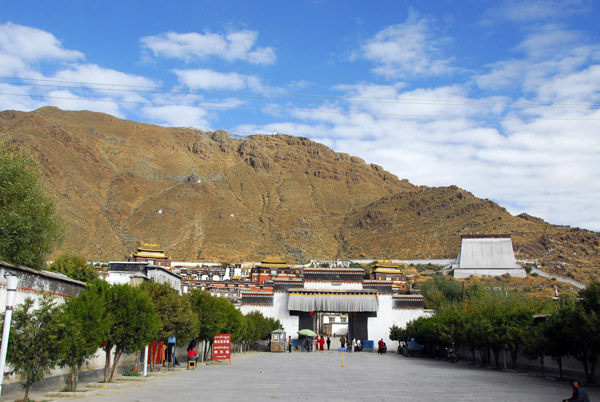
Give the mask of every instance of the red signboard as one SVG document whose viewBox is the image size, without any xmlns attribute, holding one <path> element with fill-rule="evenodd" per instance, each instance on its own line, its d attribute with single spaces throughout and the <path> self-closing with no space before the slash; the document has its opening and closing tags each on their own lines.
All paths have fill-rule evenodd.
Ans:
<svg viewBox="0 0 600 402">
<path fill-rule="evenodd" d="M 230 334 L 218 334 L 214 336 L 213 345 L 213 361 L 218 360 L 230 360 L 231 336 Z"/>
</svg>

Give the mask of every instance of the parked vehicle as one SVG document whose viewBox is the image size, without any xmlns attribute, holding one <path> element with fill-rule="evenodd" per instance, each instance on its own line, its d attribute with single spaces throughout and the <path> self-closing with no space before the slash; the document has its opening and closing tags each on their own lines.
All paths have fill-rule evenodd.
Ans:
<svg viewBox="0 0 600 402">
<path fill-rule="evenodd" d="M 424 345 L 417 343 L 414 338 L 408 338 L 404 349 L 405 351 L 405 356 L 408 357 L 422 356 Z"/>
</svg>

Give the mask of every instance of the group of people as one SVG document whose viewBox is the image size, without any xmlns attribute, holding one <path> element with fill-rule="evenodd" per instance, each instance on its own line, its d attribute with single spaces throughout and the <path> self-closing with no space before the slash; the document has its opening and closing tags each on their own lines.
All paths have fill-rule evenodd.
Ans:
<svg viewBox="0 0 600 402">
<path fill-rule="evenodd" d="M 362 351 L 362 344 L 360 340 L 357 341 L 355 338 L 351 341 L 343 336 L 340 338 L 341 348 L 346 348 L 347 351 L 352 352 L 358 352 Z"/>
<path fill-rule="evenodd" d="M 328 336 L 326 341 L 324 336 L 317 336 L 314 341 L 314 350 L 319 352 L 319 350 L 323 351 L 325 343 L 327 344 L 327 350 L 330 350 L 331 341 Z M 311 352 L 313 349 L 313 343 L 311 337 L 304 337 L 304 350 L 307 352 Z M 291 335 L 288 340 L 288 347 L 290 354 L 292 349 L 292 340 Z"/>
<path fill-rule="evenodd" d="M 360 340 L 353 339 L 351 342 L 342 336 L 340 339 L 341 347 L 346 348 L 347 346 L 347 351 L 354 352 L 358 352 L 362 351 L 362 344 Z M 328 351 L 331 347 L 331 340 L 329 336 L 317 336 L 314 340 L 314 351 L 323 351 L 326 343 Z M 307 352 L 313 352 L 313 341 L 311 337 L 305 337 L 303 342 L 304 350 Z M 293 346 L 293 341 L 291 335 L 288 338 L 288 352 L 291 353 Z"/>
</svg>

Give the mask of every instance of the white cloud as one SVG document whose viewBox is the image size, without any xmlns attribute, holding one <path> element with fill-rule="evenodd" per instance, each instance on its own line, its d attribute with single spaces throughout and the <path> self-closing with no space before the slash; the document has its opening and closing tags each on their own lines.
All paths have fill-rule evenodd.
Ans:
<svg viewBox="0 0 600 402">
<path fill-rule="evenodd" d="M 519 23 L 529 23 L 539 21 L 543 21 L 560 19 L 571 15 L 585 12 L 587 8 L 586 2 L 579 0 L 509 0 L 496 7 L 487 10 L 484 14 L 482 22 L 485 24 L 491 24 L 497 21 L 504 20 Z"/>
<path fill-rule="evenodd" d="M 437 36 L 435 32 L 433 19 L 421 17 L 415 12 L 411 12 L 406 22 L 386 27 L 365 43 L 361 48 L 360 57 L 374 62 L 377 66 L 372 70 L 377 74 L 389 78 L 397 78 L 417 76 L 425 76 L 447 74 L 456 69 L 451 65 L 452 59 L 443 57 L 441 47 L 450 39 Z"/>
<path fill-rule="evenodd" d="M 330 102 L 314 109 L 292 114 L 303 122 L 282 121 L 262 127 L 262 132 L 276 131 L 305 136 L 326 144 L 338 151 L 358 156 L 368 162 L 377 163 L 398 176 L 419 185 L 442 186 L 456 184 L 480 197 L 493 199 L 514 213 L 527 212 L 557 224 L 567 224 L 600 230 L 600 221 L 592 219 L 600 205 L 600 164 L 600 138 L 597 134 L 600 111 L 584 106 L 574 110 L 534 104 L 530 107 L 520 107 L 503 115 L 506 97 L 478 98 L 468 96 L 465 88 L 458 85 L 404 92 L 402 86 L 364 85 L 347 87 L 347 98 L 338 104 Z M 549 89 L 541 88 L 555 98 L 563 97 L 550 89 L 561 80 L 578 83 L 597 79 L 595 66 L 570 76 L 560 76 L 548 81 Z M 412 113 L 431 117 L 410 117 Z M 479 119 L 484 116 L 499 116 L 491 119 Z"/>
<path fill-rule="evenodd" d="M 180 83 L 192 89 L 223 90 L 223 89 L 232 90 L 239 90 L 248 88 L 254 90 L 259 91 L 263 88 L 258 78 L 251 76 L 244 75 L 236 73 L 223 73 L 206 69 L 182 70 L 177 69 L 173 71 L 177 76 Z"/>
<path fill-rule="evenodd" d="M 194 127 L 200 129 L 206 129 L 210 127 L 209 112 L 205 109 L 192 105 L 167 105 L 163 106 L 147 106 L 142 108 L 141 113 L 145 116 L 158 124 L 162 124 L 170 126 L 183 127 Z"/>
<path fill-rule="evenodd" d="M 87 86 L 95 88 L 102 88 L 144 90 L 151 90 L 161 84 L 145 77 L 125 73 L 115 70 L 106 68 L 93 64 L 74 64 L 68 68 L 57 72 L 52 78 L 56 80 L 60 80 L 69 82 L 82 83 Z"/>
<path fill-rule="evenodd" d="M 79 95 L 68 90 L 53 90 L 46 93 L 47 98 L 44 102 L 44 105 L 50 105 L 55 106 L 64 110 L 92 110 L 98 112 L 106 113 L 121 118 L 125 118 L 126 116 L 119 103 L 108 99 L 95 101 L 89 98 L 79 96 Z"/>
<path fill-rule="evenodd" d="M 199 33 L 183 33 L 169 32 L 158 35 L 141 38 L 142 45 L 156 57 L 178 58 L 188 61 L 195 59 L 203 59 L 211 57 L 218 57 L 229 61 L 240 60 L 255 64 L 273 64 L 276 58 L 274 50 L 270 47 L 256 47 L 255 43 L 258 36 L 257 32 L 248 30 L 233 32 L 223 35 L 207 32 L 203 34 Z"/>
<path fill-rule="evenodd" d="M 39 29 L 15 24 L 9 22 L 4 24 L 0 25 L 0 54 L 7 55 L 11 55 L 21 60 L 32 62 L 44 60 L 74 60 L 83 58 L 83 54 L 78 51 L 64 49 L 61 44 L 55 36 Z"/>
<path fill-rule="evenodd" d="M 588 44 L 582 34 L 576 31 L 568 30 L 555 25 L 545 25 L 529 30 L 520 44 L 515 47 L 515 52 L 521 53 L 522 57 L 508 60 L 501 60 L 488 66 L 489 72 L 473 76 L 473 80 L 479 88 L 493 91 L 509 88 L 515 88 L 534 101 L 546 102 L 560 99 L 546 96 L 549 91 L 539 91 L 543 87 L 548 88 L 548 83 L 562 82 L 566 84 L 566 77 L 570 77 L 573 82 L 583 78 L 579 70 L 588 68 L 588 78 L 593 78 L 595 70 L 589 66 L 600 59 L 600 46 L 592 43 Z M 590 92 L 590 88 L 596 88 L 595 81 L 590 81 L 590 86 L 587 90 L 578 82 L 578 87 L 582 90 L 580 99 L 584 99 Z M 564 88 L 565 91 L 573 93 L 574 88 Z M 562 91 L 554 88 L 555 94 Z"/>
</svg>

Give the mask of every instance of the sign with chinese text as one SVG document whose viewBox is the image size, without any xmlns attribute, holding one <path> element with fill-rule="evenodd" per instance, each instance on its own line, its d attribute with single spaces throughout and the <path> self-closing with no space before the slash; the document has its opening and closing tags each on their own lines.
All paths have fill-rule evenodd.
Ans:
<svg viewBox="0 0 600 402">
<path fill-rule="evenodd" d="M 231 336 L 230 334 L 218 334 L 214 336 L 213 343 L 213 363 L 217 360 L 230 360 Z"/>
</svg>

